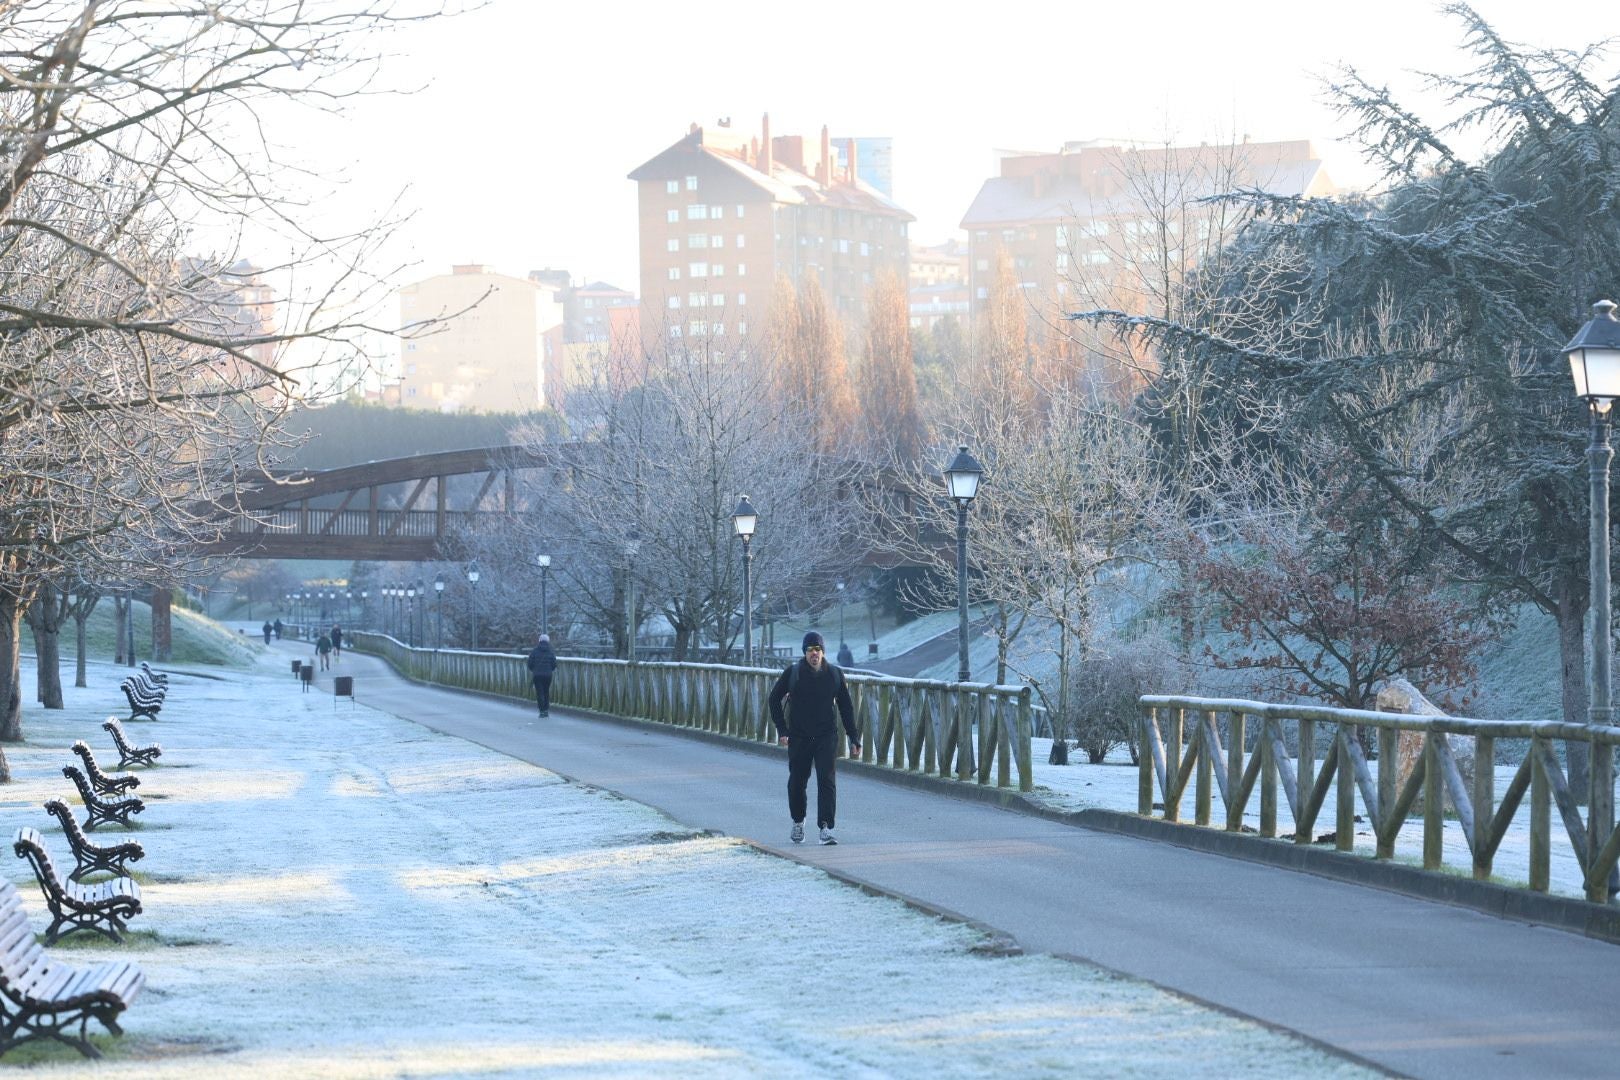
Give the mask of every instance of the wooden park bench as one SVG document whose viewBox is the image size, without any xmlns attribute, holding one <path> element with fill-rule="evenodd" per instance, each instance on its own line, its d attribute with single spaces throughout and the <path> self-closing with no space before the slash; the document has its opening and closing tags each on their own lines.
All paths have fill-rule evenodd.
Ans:
<svg viewBox="0 0 1620 1080">
<path fill-rule="evenodd" d="M 99 798 L 83 773 L 73 765 L 63 766 L 63 774 L 73 781 L 89 815 L 84 825 L 85 830 L 93 830 L 97 824 L 115 822 L 130 828 L 129 815 L 144 811 L 144 801 L 134 796 L 108 801 Z"/>
<path fill-rule="evenodd" d="M 161 704 L 166 699 L 167 691 L 166 685 L 161 685 L 153 681 L 142 672 L 137 671 L 130 674 L 126 677 L 133 685 L 139 696 L 145 699 L 153 700 Z"/>
<path fill-rule="evenodd" d="M 153 670 L 147 662 L 143 661 L 139 665 L 146 680 L 153 684 L 158 686 L 167 687 L 169 679 L 168 674 L 155 672 Z"/>
<path fill-rule="evenodd" d="M 82 968 L 49 957 L 30 927 L 19 890 L 9 881 L 0 880 L 0 1055 L 33 1039 L 54 1039 L 77 1049 L 86 1057 L 99 1058 L 102 1054 L 89 1042 L 87 1024 L 93 1018 L 114 1036 L 123 1034 L 117 1018 L 136 999 L 145 981 L 141 969 L 126 961 L 113 961 Z"/>
<path fill-rule="evenodd" d="M 133 775 L 109 776 L 100 769 L 88 744 L 80 740 L 73 744 L 72 749 L 80 758 L 85 767 L 85 771 L 98 794 L 104 795 L 121 796 L 126 794 L 130 788 L 139 787 L 140 777 Z"/>
<path fill-rule="evenodd" d="M 139 860 L 145 855 L 141 843 L 133 841 L 107 846 L 98 845 L 89 839 L 80 827 L 68 806 L 60 800 L 53 799 L 46 802 L 43 807 L 59 820 L 77 865 L 75 870 L 68 875 L 68 881 L 79 881 L 88 873 L 104 871 L 120 877 L 128 876 L 127 862 Z"/>
<path fill-rule="evenodd" d="M 156 720 L 161 707 L 161 701 L 150 698 L 139 691 L 133 678 L 127 678 L 119 684 L 131 708 L 131 714 L 127 719 L 133 721 L 143 716 Z"/>
<path fill-rule="evenodd" d="M 161 754 L 161 747 L 156 743 L 143 746 L 134 746 L 127 739 L 119 720 L 110 717 L 101 726 L 111 734 L 120 757 L 119 768 L 128 768 L 134 765 L 152 765 Z"/>
<path fill-rule="evenodd" d="M 52 916 L 52 922 L 46 932 L 46 945 L 52 945 L 61 937 L 86 929 L 102 934 L 115 942 L 122 942 L 122 932 L 127 930 L 126 921 L 141 912 L 139 885 L 130 877 L 119 877 L 88 885 L 63 882 L 57 873 L 38 830 L 24 826 L 14 836 L 14 851 L 30 863 Z"/>
</svg>

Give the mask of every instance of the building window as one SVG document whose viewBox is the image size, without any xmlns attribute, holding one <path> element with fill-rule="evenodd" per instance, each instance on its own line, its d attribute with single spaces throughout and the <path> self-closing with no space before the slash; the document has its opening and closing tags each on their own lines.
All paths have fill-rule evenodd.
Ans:
<svg viewBox="0 0 1620 1080">
<path fill-rule="evenodd" d="M 1069 256 L 1067 252 L 1058 252 L 1056 256 L 1056 269 L 1062 271 L 1067 269 L 1069 261 Z"/>
<path fill-rule="evenodd" d="M 1087 253 L 1086 262 L 1092 265 L 1105 265 L 1110 261 L 1106 251 L 1095 250 Z"/>
<path fill-rule="evenodd" d="M 678 252 L 680 249 L 680 244 L 678 239 L 674 238 L 667 239 L 667 251 L 672 252 Z"/>
<path fill-rule="evenodd" d="M 848 244 L 848 240 L 840 238 L 837 242 L 837 249 L 840 254 L 847 253 L 849 249 Z"/>
<path fill-rule="evenodd" d="M 694 321 L 688 324 L 689 333 L 694 336 L 703 336 L 706 332 L 706 324 L 701 321 Z"/>
<path fill-rule="evenodd" d="M 859 246 L 860 248 L 860 255 L 866 257 L 870 255 L 870 250 L 868 242 L 861 242 Z"/>
<path fill-rule="evenodd" d="M 739 306 L 746 306 L 747 301 L 745 292 L 738 292 L 736 302 Z"/>
<path fill-rule="evenodd" d="M 706 300 L 706 295 L 702 293 L 690 293 L 687 300 L 688 307 L 700 307 L 705 306 Z"/>
<path fill-rule="evenodd" d="M 678 194 L 680 189 L 678 180 L 671 179 L 666 182 L 666 194 Z"/>
<path fill-rule="evenodd" d="M 725 264 L 721 263 L 711 264 L 710 270 L 711 276 L 716 277 L 725 276 Z"/>
<path fill-rule="evenodd" d="M 737 204 L 735 208 L 735 213 L 736 217 L 740 218 L 744 217 L 745 212 L 745 208 L 744 204 Z"/>
<path fill-rule="evenodd" d="M 710 295 L 708 304 L 712 307 L 723 307 L 725 303 L 725 295 L 722 293 L 715 293 Z"/>
<path fill-rule="evenodd" d="M 988 260 L 984 258 L 980 258 L 975 261 L 975 269 L 980 272 L 984 272 L 988 270 Z"/>
<path fill-rule="evenodd" d="M 745 247 L 745 238 L 744 234 L 737 234 L 735 238 L 736 240 L 736 248 L 741 249 Z"/>
<path fill-rule="evenodd" d="M 679 267 L 670 267 L 668 270 L 668 279 L 673 281 L 676 280 L 680 280 L 681 274 Z"/>
<path fill-rule="evenodd" d="M 737 333 L 740 335 L 746 335 L 748 331 L 746 322 L 740 321 L 737 325 Z"/>
<path fill-rule="evenodd" d="M 709 245 L 709 238 L 707 234 L 689 234 L 687 238 L 687 245 L 689 249 L 694 249 L 707 248 Z"/>
<path fill-rule="evenodd" d="M 689 175 L 685 179 L 686 190 L 691 191 L 697 190 L 698 186 L 698 177 Z"/>
<path fill-rule="evenodd" d="M 1001 233 L 1001 238 L 1003 242 L 1012 242 L 1015 238 L 1016 234 L 1016 230 L 1012 229 L 1003 229 Z"/>
<path fill-rule="evenodd" d="M 686 215 L 688 220 L 706 220 L 708 215 L 708 207 L 704 204 L 692 204 L 687 207 L 687 213 Z"/>
<path fill-rule="evenodd" d="M 689 263 L 688 270 L 688 276 L 692 278 L 704 278 L 708 276 L 708 264 L 701 262 Z"/>
<path fill-rule="evenodd" d="M 975 232 L 975 240 L 982 242 L 988 240 L 988 230 L 979 230 Z"/>
<path fill-rule="evenodd" d="M 710 218 L 714 220 L 719 220 L 723 218 L 723 206 L 719 205 L 710 206 Z"/>
<path fill-rule="evenodd" d="M 724 248 L 724 237 L 720 235 L 712 235 L 710 238 L 710 243 L 713 248 Z"/>
<path fill-rule="evenodd" d="M 678 325 L 671 325 L 669 328 L 671 338 L 678 339 L 682 336 L 682 328 Z"/>
<path fill-rule="evenodd" d="M 986 286 L 979 286 L 976 291 L 976 298 L 982 300 L 987 299 L 988 291 Z"/>
<path fill-rule="evenodd" d="M 672 296 L 668 298 L 668 307 L 671 309 L 679 309 L 681 305 L 680 297 L 676 296 Z"/>
<path fill-rule="evenodd" d="M 747 272 L 745 263 L 739 263 L 737 266 L 737 275 L 740 277 L 746 276 Z"/>
<path fill-rule="evenodd" d="M 667 223 L 677 223 L 680 219 L 680 211 L 677 209 L 668 209 L 666 216 Z"/>
</svg>

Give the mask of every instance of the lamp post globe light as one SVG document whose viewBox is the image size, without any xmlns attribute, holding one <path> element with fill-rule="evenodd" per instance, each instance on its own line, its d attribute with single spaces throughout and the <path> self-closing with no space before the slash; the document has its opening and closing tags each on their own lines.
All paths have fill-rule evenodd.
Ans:
<svg viewBox="0 0 1620 1080">
<path fill-rule="evenodd" d="M 369 590 L 363 589 L 360 592 L 360 617 L 362 624 L 369 627 L 368 610 L 368 604 Z"/>
<path fill-rule="evenodd" d="M 481 575 L 476 561 L 469 564 L 466 574 L 470 586 L 471 606 L 471 646 L 475 652 L 478 648 L 478 616 L 476 587 Z"/>
<path fill-rule="evenodd" d="M 544 634 L 549 633 L 549 620 L 547 587 L 551 558 L 549 554 L 542 553 L 536 555 L 536 561 L 540 571 L 541 579 L 541 609 L 540 632 Z"/>
<path fill-rule="evenodd" d="M 437 616 L 437 625 L 435 649 L 442 649 L 442 642 L 443 621 L 442 616 L 443 594 L 445 587 L 444 577 L 440 574 L 435 577 L 434 588 L 436 596 Z"/>
<path fill-rule="evenodd" d="M 957 558 L 959 637 L 959 657 L 958 682 L 966 682 L 970 679 L 967 586 L 967 521 L 968 507 L 975 497 L 983 474 L 983 467 L 969 452 L 966 445 L 960 445 L 957 454 L 946 468 L 945 473 L 949 495 L 957 504 Z"/>
<path fill-rule="evenodd" d="M 624 536 L 623 549 L 626 560 L 626 579 L 625 586 L 626 608 L 625 616 L 626 628 L 626 652 L 627 660 L 633 663 L 636 658 L 635 577 L 634 573 L 635 559 L 639 555 L 641 538 L 639 532 L 633 529 Z"/>
<path fill-rule="evenodd" d="M 1613 642 L 1611 633 L 1609 515 L 1610 467 L 1614 453 L 1610 443 L 1611 409 L 1616 398 L 1620 398 L 1620 324 L 1614 303 L 1605 299 L 1593 305 L 1593 316 L 1563 349 L 1569 361 L 1576 394 L 1588 404 L 1591 436 L 1588 451 L 1590 490 L 1590 567 L 1589 571 L 1591 630 L 1589 678 L 1589 726 L 1602 728 L 1612 724 L 1611 687 Z M 1598 857 L 1614 827 L 1614 774 L 1613 747 L 1593 740 L 1590 745 L 1588 848 L 1588 866 Z M 1620 884 L 1613 872 L 1606 881 L 1587 882 L 1587 899 L 1603 904 Z"/>
<path fill-rule="evenodd" d="M 742 541 L 744 615 L 743 632 L 745 665 L 753 665 L 751 589 L 751 540 L 756 528 L 758 515 L 747 496 L 743 494 L 733 513 L 732 518 L 735 533 Z"/>
</svg>

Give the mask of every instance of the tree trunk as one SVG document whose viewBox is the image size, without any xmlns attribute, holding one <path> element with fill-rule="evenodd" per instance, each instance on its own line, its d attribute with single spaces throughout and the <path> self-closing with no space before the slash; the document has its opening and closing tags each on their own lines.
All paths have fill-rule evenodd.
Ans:
<svg viewBox="0 0 1620 1080">
<path fill-rule="evenodd" d="M 0 591 L 0 742 L 22 742 L 20 676 L 20 632 L 23 608 L 14 596 Z"/>
<path fill-rule="evenodd" d="M 60 673 L 60 637 L 61 599 L 55 588 L 48 584 L 42 587 L 39 594 L 29 608 L 28 623 L 35 643 L 37 701 L 47 709 L 64 709 L 64 704 Z"/>
<path fill-rule="evenodd" d="M 152 656 L 153 661 L 165 662 L 170 660 L 172 655 L 171 634 L 172 589 L 155 586 L 150 591 L 150 601 Z M 425 621 L 418 629 L 425 630 Z"/>
<path fill-rule="evenodd" d="M 1586 680 L 1585 618 L 1587 603 L 1575 602 L 1570 592 L 1571 582 L 1563 576 L 1558 585 L 1559 606 L 1556 615 L 1560 655 L 1563 718 L 1566 723 L 1584 725 L 1588 723 L 1589 702 Z M 1569 787 L 1579 802 L 1584 805 L 1587 801 L 1589 782 L 1589 745 L 1572 740 L 1566 744 Z"/>
<path fill-rule="evenodd" d="M 74 617 L 76 625 L 76 653 L 75 686 L 79 688 L 87 687 L 86 673 L 87 669 L 86 652 L 86 612 L 76 612 Z"/>
<path fill-rule="evenodd" d="M 126 640 L 126 620 L 125 616 L 126 606 L 130 601 L 124 597 L 114 597 L 115 645 L 115 665 L 123 665 L 125 661 L 126 649 L 129 644 Z"/>
</svg>

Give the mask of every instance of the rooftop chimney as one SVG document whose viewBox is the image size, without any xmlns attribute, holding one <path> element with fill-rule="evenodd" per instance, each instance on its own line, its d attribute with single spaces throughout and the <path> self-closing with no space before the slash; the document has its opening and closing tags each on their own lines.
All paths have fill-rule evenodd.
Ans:
<svg viewBox="0 0 1620 1080">
<path fill-rule="evenodd" d="M 768 176 L 772 175 L 773 169 L 773 150 L 768 113 L 764 113 L 762 119 L 761 152 L 759 162 L 759 171 Z"/>
<path fill-rule="evenodd" d="M 852 185 L 856 183 L 858 176 L 858 161 L 857 140 L 852 137 L 846 140 L 847 154 L 847 182 Z"/>
<path fill-rule="evenodd" d="M 816 179 L 823 186 L 830 186 L 831 180 L 831 154 L 829 128 L 824 124 L 821 130 L 820 149 L 820 161 L 817 168 Z"/>
</svg>

